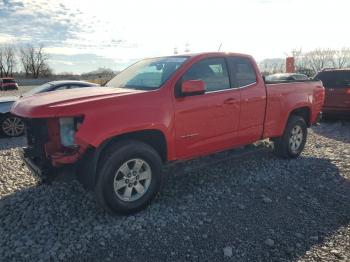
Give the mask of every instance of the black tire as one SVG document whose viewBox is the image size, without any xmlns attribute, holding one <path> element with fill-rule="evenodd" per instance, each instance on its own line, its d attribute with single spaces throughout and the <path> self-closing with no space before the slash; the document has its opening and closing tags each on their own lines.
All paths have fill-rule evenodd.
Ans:
<svg viewBox="0 0 350 262">
<path fill-rule="evenodd" d="M 283 134 L 281 137 L 275 138 L 273 139 L 274 143 L 274 153 L 279 156 L 285 158 L 295 158 L 299 156 L 302 152 L 305 146 L 307 138 L 307 126 L 305 121 L 302 117 L 298 116 L 292 115 L 289 119 Z M 300 140 L 300 133 L 293 135 L 293 132 L 297 133 L 300 129 L 302 136 Z"/>
<path fill-rule="evenodd" d="M 130 214 L 139 211 L 147 206 L 154 198 L 160 190 L 162 178 L 162 162 L 159 155 L 153 148 L 146 144 L 138 141 L 129 140 L 115 143 L 107 148 L 103 154 L 99 162 L 97 182 L 96 181 L 95 192 L 98 202 L 107 210 L 113 213 L 124 214 Z M 123 188 L 115 191 L 114 187 L 115 179 L 119 176 L 123 177 L 120 181 L 125 179 L 125 184 L 128 179 L 124 173 L 125 172 L 117 172 L 123 167 L 125 163 L 129 166 L 135 158 L 145 162 L 140 169 L 147 167 L 151 172 L 150 181 L 146 188 L 146 182 L 143 184 L 144 192 L 138 199 L 128 201 L 121 199 L 130 185 L 126 186 L 123 194 Z M 134 193 L 139 194 L 135 187 L 131 186 L 131 194 Z M 141 181 L 135 181 L 130 183 L 132 184 L 135 182 L 142 183 Z M 136 179 L 137 176 L 129 179 Z"/>
<path fill-rule="evenodd" d="M 18 137 L 23 135 L 25 131 L 25 125 L 22 118 L 15 116 L 9 113 L 5 114 L 0 116 L 0 133 L 5 136 L 10 137 Z M 9 122 L 9 121 L 13 122 L 13 130 L 9 130 L 6 126 L 8 127 L 9 126 L 5 124 Z"/>
</svg>

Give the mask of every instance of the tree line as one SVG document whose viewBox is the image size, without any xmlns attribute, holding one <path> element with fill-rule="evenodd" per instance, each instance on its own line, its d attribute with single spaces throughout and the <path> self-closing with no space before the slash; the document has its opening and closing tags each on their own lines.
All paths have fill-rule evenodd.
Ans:
<svg viewBox="0 0 350 262">
<path fill-rule="evenodd" d="M 49 55 L 45 53 L 43 45 L 36 46 L 29 44 L 23 46 L 19 46 L 12 44 L 6 44 L 4 45 L 0 45 L 0 77 L 12 76 L 16 73 L 16 69 L 20 67 L 21 69 L 21 75 L 32 78 L 47 77 L 52 75 L 52 69 L 48 66 Z M 298 49 L 293 49 L 290 53 L 286 53 L 286 56 L 293 56 L 295 59 L 295 66 L 296 72 L 312 76 L 324 68 L 343 68 L 350 67 L 350 48 L 343 48 L 338 50 L 334 49 L 323 49 L 319 48 L 314 50 L 305 52 L 300 48 Z M 274 59 L 264 59 L 259 64 L 260 69 L 265 75 L 285 72 L 285 58 L 276 58 Z M 102 75 L 107 75 L 111 74 L 112 70 L 109 71 Z M 95 72 L 101 75 L 100 69 Z"/>
<path fill-rule="evenodd" d="M 314 50 L 305 52 L 301 49 L 294 49 L 289 53 L 286 54 L 286 56 L 291 56 L 295 58 L 295 66 L 296 72 L 305 74 L 309 76 L 313 76 L 314 75 L 321 70 L 325 68 L 346 68 L 350 67 L 350 48 L 343 48 L 338 50 L 334 49 L 325 49 L 319 48 Z M 259 65 L 261 69 L 264 74 L 269 74 L 280 73 L 285 72 L 285 59 L 279 58 L 274 59 L 266 59 L 260 62 Z"/>
<path fill-rule="evenodd" d="M 29 44 L 22 46 L 17 46 L 13 44 L 0 45 L 0 77 L 12 77 L 16 71 L 17 66 L 20 65 L 24 76 L 27 77 L 38 78 L 42 76 L 46 77 L 52 74 L 52 71 L 48 64 L 49 55 L 44 52 L 44 46 L 42 45 L 36 46 Z"/>
</svg>

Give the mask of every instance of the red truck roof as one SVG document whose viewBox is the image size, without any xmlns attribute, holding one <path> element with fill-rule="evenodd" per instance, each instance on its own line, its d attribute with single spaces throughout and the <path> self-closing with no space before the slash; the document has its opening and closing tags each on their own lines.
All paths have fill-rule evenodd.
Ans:
<svg viewBox="0 0 350 262">
<path fill-rule="evenodd" d="M 229 56 L 233 55 L 236 56 L 249 57 L 253 57 L 247 54 L 231 52 L 202 52 L 200 53 L 189 53 L 174 55 L 175 56 L 187 56 L 192 57 L 199 56 L 197 57 L 209 56 L 207 57 L 216 56 Z"/>
</svg>

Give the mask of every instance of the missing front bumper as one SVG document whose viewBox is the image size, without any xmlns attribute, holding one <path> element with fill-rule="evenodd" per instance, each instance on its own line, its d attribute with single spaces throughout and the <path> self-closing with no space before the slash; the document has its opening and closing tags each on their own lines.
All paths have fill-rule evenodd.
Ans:
<svg viewBox="0 0 350 262">
<path fill-rule="evenodd" d="M 35 175 L 40 178 L 40 180 L 44 183 L 50 183 L 60 177 L 72 176 L 75 174 L 76 170 L 76 165 L 67 165 L 59 167 L 54 167 L 47 163 L 38 164 L 33 157 L 32 152 L 29 148 L 23 148 L 21 154 L 21 156 L 24 162 L 30 171 Z"/>
</svg>

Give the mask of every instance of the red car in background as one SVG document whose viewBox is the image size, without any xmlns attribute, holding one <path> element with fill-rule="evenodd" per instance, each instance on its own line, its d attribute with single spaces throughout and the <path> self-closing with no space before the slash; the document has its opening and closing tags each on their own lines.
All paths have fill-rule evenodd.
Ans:
<svg viewBox="0 0 350 262">
<path fill-rule="evenodd" d="M 4 91 L 7 90 L 18 90 L 18 85 L 15 80 L 14 78 L 6 77 L 4 78 L 0 78 L 0 90 Z"/>
<path fill-rule="evenodd" d="M 323 106 L 322 111 L 325 115 L 350 116 L 350 69 L 326 69 L 319 72 L 314 78 L 314 80 L 321 80 L 325 88 L 325 101 Z"/>
</svg>

